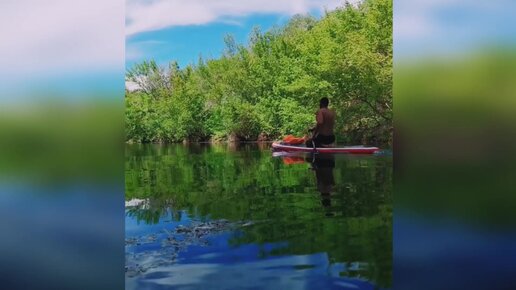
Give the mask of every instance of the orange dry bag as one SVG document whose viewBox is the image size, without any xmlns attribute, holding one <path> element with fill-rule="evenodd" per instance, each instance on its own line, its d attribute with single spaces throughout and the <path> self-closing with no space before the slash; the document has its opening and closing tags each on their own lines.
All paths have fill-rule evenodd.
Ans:
<svg viewBox="0 0 516 290">
<path fill-rule="evenodd" d="M 303 144 L 301 143 L 305 142 L 305 138 L 303 137 L 296 137 L 292 135 L 288 135 L 283 138 L 283 142 L 286 144 L 293 145 Z"/>
</svg>

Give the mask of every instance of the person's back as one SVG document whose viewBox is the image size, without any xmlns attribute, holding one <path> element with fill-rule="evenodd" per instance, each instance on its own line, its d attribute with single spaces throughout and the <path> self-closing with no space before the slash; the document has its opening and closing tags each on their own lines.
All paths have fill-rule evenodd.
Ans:
<svg viewBox="0 0 516 290">
<path fill-rule="evenodd" d="M 327 108 L 322 108 L 318 110 L 317 117 L 317 124 L 318 122 L 317 131 L 318 133 L 327 136 L 334 135 L 335 113 L 334 111 L 326 107 Z"/>
<path fill-rule="evenodd" d="M 320 101 L 320 108 L 316 114 L 316 119 L 317 125 L 314 132 L 313 138 L 308 139 L 306 142 L 306 146 L 313 146 L 317 147 L 330 145 L 335 142 L 334 127 L 336 116 L 335 112 L 328 108 L 329 102 L 328 98 L 322 98 Z"/>
</svg>

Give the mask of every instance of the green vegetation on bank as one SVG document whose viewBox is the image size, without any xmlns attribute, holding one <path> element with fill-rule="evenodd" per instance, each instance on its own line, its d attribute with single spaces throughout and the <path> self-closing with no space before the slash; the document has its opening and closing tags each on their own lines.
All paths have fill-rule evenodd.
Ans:
<svg viewBox="0 0 516 290">
<path fill-rule="evenodd" d="M 283 27 L 278 27 L 263 33 L 258 27 L 253 30 L 248 45 L 238 45 L 230 35 L 224 39 L 226 46 L 224 53 L 219 59 L 204 60 L 200 58 L 197 64 L 181 68 L 172 60 L 167 67 L 162 67 L 152 60 L 135 65 L 127 71 L 126 79 L 137 84 L 141 89 L 126 93 L 126 140 L 130 142 L 170 142 L 216 140 L 271 140 L 287 134 L 303 135 L 314 122 L 314 116 L 320 97 L 330 97 L 332 107 L 337 111 L 336 135 L 339 143 L 355 143 L 386 144 L 392 141 L 392 0 L 366 0 L 357 6 L 347 5 L 327 13 L 319 20 L 309 16 L 295 16 Z"/>
</svg>

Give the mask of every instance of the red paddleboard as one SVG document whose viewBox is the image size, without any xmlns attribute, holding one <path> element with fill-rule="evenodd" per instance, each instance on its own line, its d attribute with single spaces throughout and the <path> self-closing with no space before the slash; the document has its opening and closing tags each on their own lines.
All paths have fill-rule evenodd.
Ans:
<svg viewBox="0 0 516 290">
<path fill-rule="evenodd" d="M 332 154 L 344 153 L 351 154 L 373 154 L 381 150 L 377 147 L 354 146 L 338 147 L 319 147 L 314 149 L 313 147 L 307 147 L 304 145 L 291 145 L 283 144 L 279 142 L 275 142 L 272 144 L 272 148 L 277 151 L 294 152 L 299 152 L 316 153 L 325 154 L 323 153 Z"/>
</svg>

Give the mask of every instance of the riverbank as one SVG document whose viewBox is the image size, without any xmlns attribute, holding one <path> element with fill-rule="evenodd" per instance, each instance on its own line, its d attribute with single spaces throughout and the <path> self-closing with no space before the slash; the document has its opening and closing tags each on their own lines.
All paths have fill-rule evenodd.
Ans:
<svg viewBox="0 0 516 290">
<path fill-rule="evenodd" d="M 125 144 L 193 144 L 197 143 L 202 144 L 216 144 L 239 143 L 272 143 L 276 141 L 281 140 L 281 138 L 268 138 L 267 136 L 263 136 L 255 140 L 243 140 L 235 136 L 227 138 L 211 138 L 207 140 L 193 141 L 194 140 L 171 141 L 158 140 L 156 141 L 141 141 L 127 140 Z M 386 138 L 381 138 L 374 136 L 367 138 L 364 137 L 360 138 L 345 138 L 337 136 L 336 139 L 336 144 L 349 145 L 354 145 L 375 146 L 385 148 L 392 148 L 393 144 L 393 138 L 392 133 Z"/>
</svg>

